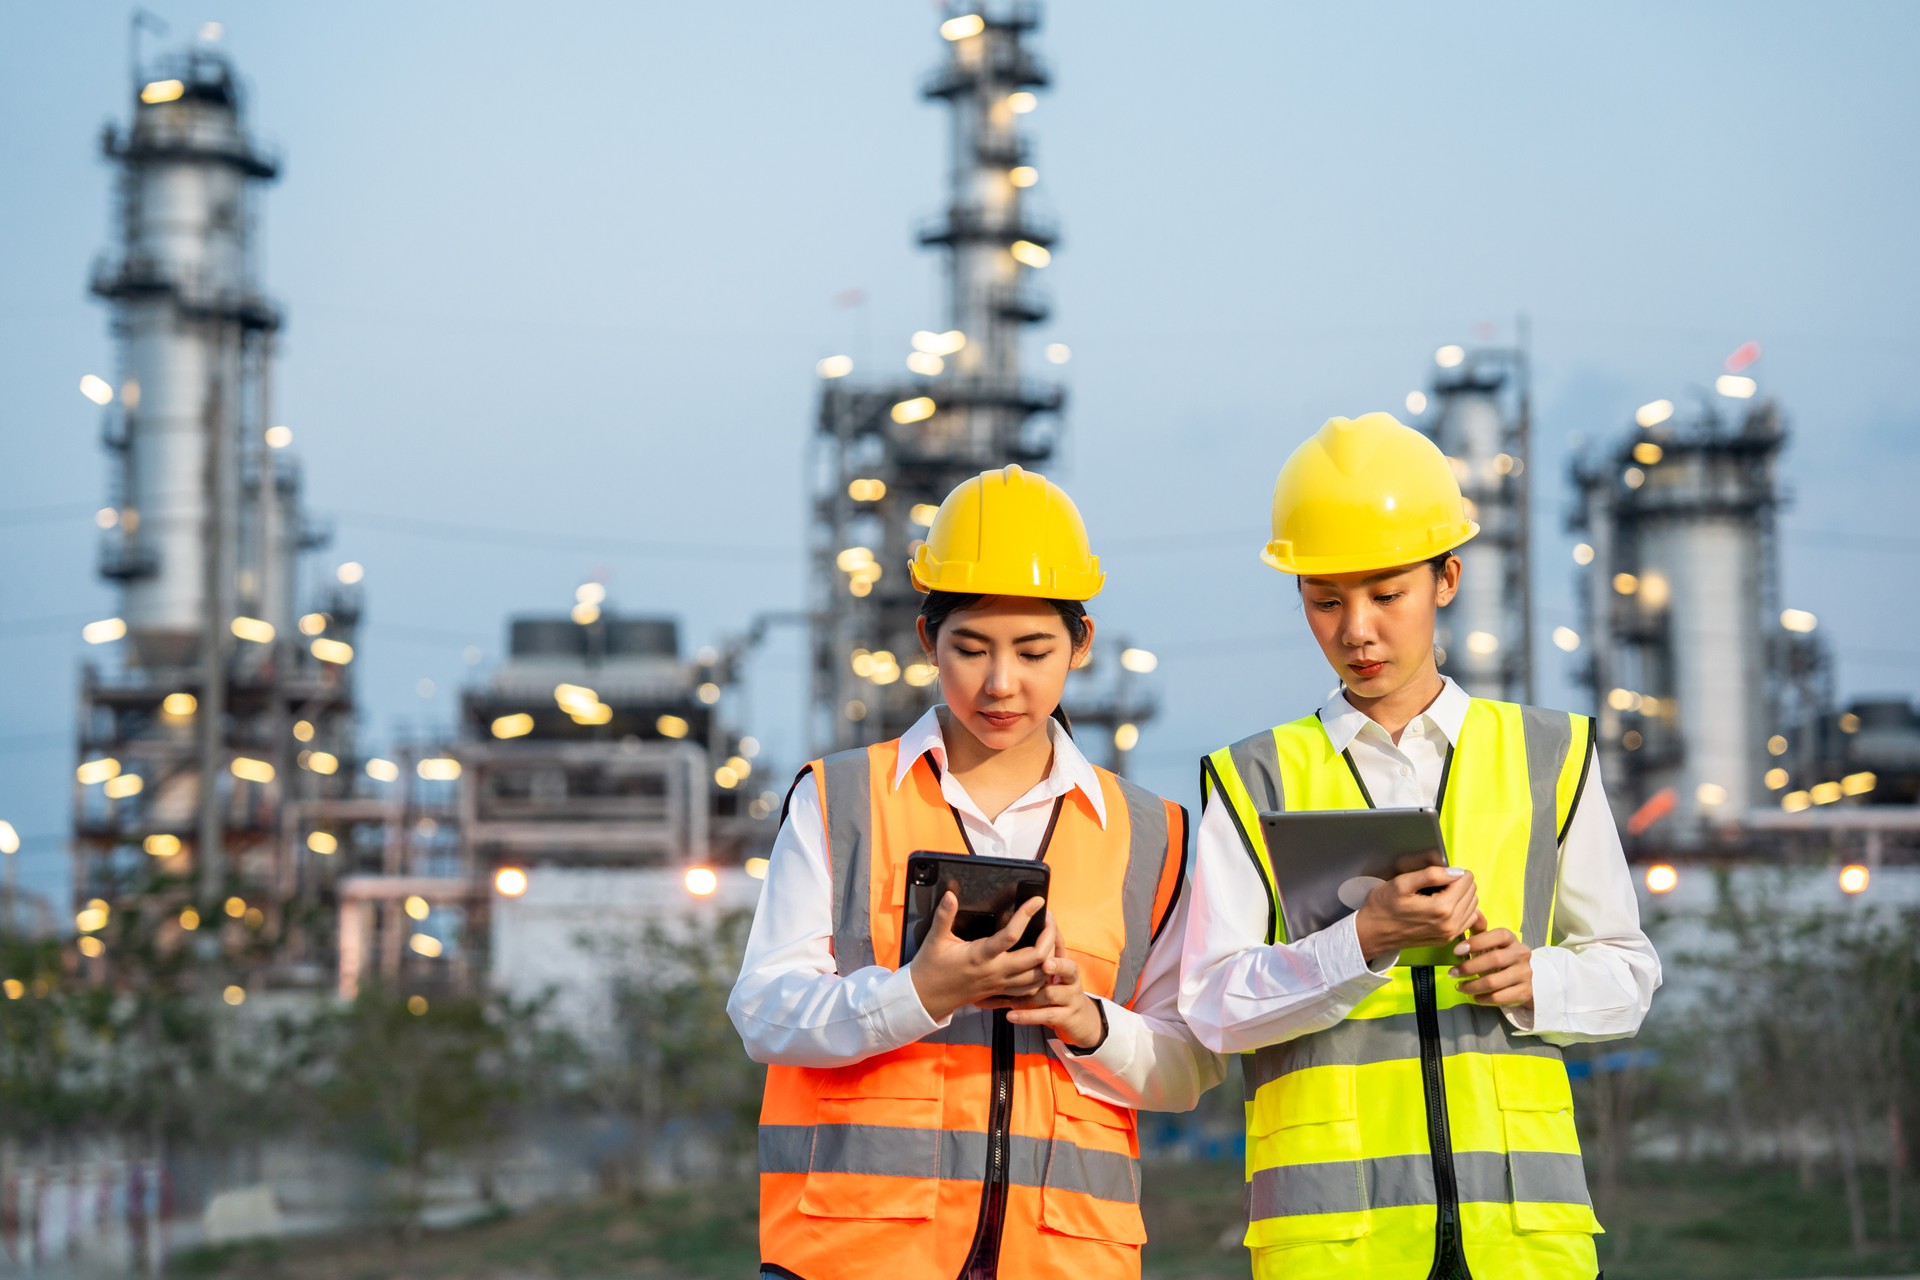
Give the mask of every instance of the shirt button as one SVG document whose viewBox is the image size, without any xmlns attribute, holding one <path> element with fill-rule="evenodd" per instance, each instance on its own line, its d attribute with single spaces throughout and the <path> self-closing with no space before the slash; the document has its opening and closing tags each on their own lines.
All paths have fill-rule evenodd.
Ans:
<svg viewBox="0 0 1920 1280">
<path fill-rule="evenodd" d="M 1403 766 L 1400 769 L 1401 776 L 1406 777 L 1410 777 L 1412 773 L 1411 767 Z"/>
</svg>

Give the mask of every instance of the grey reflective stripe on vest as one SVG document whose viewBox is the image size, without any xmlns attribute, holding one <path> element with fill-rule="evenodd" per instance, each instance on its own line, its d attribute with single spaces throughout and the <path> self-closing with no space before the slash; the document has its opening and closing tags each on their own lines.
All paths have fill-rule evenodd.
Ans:
<svg viewBox="0 0 1920 1280">
<path fill-rule="evenodd" d="M 830 755 L 822 761 L 829 859 L 832 881 L 833 942 L 837 973 L 844 975 L 875 964 L 871 932 L 869 893 L 871 854 L 866 833 L 871 821 L 870 767 L 867 749 L 856 749 Z"/>
<path fill-rule="evenodd" d="M 992 1012 L 972 1007 L 957 1010 L 948 1026 L 935 1030 L 915 1043 L 954 1046 L 991 1047 L 993 1019 Z M 1012 1025 L 1014 1054 L 1031 1054 L 1052 1057 L 1044 1028 L 1031 1025 Z"/>
<path fill-rule="evenodd" d="M 1284 789 L 1280 769 L 1275 732 L 1269 729 L 1235 743 L 1227 750 L 1242 784 L 1257 810 L 1273 812 L 1285 810 Z M 1246 833 L 1254 839 L 1259 839 L 1259 832 Z"/>
<path fill-rule="evenodd" d="M 1254 1171 L 1247 1192 L 1248 1213 L 1253 1220 L 1429 1205 L 1437 1203 L 1432 1156 L 1421 1153 L 1353 1161 L 1278 1166 Z M 1461 1202 L 1504 1203 L 1516 1202 L 1590 1204 L 1581 1156 L 1561 1153 L 1465 1151 L 1453 1153 Z"/>
<path fill-rule="evenodd" d="M 1153 907 L 1168 852 L 1168 810 L 1160 797 L 1122 780 L 1119 789 L 1125 799 L 1130 827 L 1127 867 L 1122 892 L 1125 943 L 1120 958 L 1112 998 L 1118 1003 L 1129 1006 L 1146 960 L 1154 929 Z"/>
<path fill-rule="evenodd" d="M 1560 862 L 1557 809 L 1557 791 L 1560 774 L 1572 745 L 1572 723 L 1567 713 L 1522 706 L 1521 713 L 1532 810 L 1526 868 L 1521 940 L 1529 949 L 1550 945 L 1549 931 Z"/>
<path fill-rule="evenodd" d="M 1418 1058 L 1420 1054 L 1416 1012 L 1372 1018 L 1349 1018 L 1328 1029 L 1257 1050 L 1244 1068 L 1249 1088 L 1255 1089 L 1293 1072 L 1324 1066 L 1355 1066 Z M 1469 1053 L 1500 1054 L 1562 1058 L 1561 1050 L 1535 1037 L 1516 1036 L 1500 1009 L 1471 1005 L 1458 1005 L 1437 1011 L 1442 1049 L 1447 1056 Z"/>
<path fill-rule="evenodd" d="M 989 1147 L 986 1133 L 871 1125 L 761 1126 L 759 1132 L 759 1167 L 763 1174 L 841 1173 L 871 1176 L 944 1179 L 979 1183 L 986 1175 Z M 1087 1149 L 1066 1141 L 1011 1135 L 1008 1144 L 1008 1172 L 1012 1185 L 1049 1188 L 1084 1194 L 1103 1200 L 1138 1203 L 1140 1182 L 1137 1162 L 1125 1154 Z"/>
</svg>

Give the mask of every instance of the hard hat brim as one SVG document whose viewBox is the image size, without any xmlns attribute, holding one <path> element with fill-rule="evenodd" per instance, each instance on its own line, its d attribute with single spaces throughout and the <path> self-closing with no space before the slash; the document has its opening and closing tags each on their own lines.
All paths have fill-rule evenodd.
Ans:
<svg viewBox="0 0 1920 1280">
<path fill-rule="evenodd" d="M 1422 563 L 1438 555 L 1455 550 L 1476 536 L 1482 527 L 1476 522 L 1469 521 L 1464 525 L 1443 533 L 1422 544 L 1394 548 L 1392 556 L 1384 556 L 1378 551 L 1341 555 L 1307 557 L 1293 554 L 1291 544 L 1271 540 L 1259 555 L 1263 563 L 1279 571 L 1298 576 L 1335 575 L 1357 572 L 1374 572 Z"/>
</svg>

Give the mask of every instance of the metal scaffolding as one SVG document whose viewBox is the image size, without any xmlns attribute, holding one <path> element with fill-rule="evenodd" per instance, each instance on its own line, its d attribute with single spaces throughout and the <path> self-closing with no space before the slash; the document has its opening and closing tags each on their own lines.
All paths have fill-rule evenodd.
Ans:
<svg viewBox="0 0 1920 1280">
<path fill-rule="evenodd" d="M 1037 5 L 1018 4 L 951 15 L 940 26 L 947 57 L 923 84 L 924 97 L 949 106 L 952 126 L 947 210 L 920 230 L 919 243 L 947 254 L 947 330 L 915 333 L 908 375 L 895 379 L 850 378 L 851 362 L 824 361 L 811 472 L 812 740 L 821 749 L 836 750 L 900 735 L 923 713 L 937 673 L 923 659 L 914 626 L 920 602 L 905 567 L 940 502 L 956 485 L 981 471 L 1014 463 L 1043 470 L 1054 455 L 1066 393 L 1055 383 L 1022 376 L 1026 332 L 1049 317 L 1049 303 L 1034 281 L 1058 242 L 1057 230 L 1028 207 L 1028 190 L 1039 180 L 1022 124 L 1049 76 L 1027 41 L 1039 24 Z M 1118 768 L 1154 705 L 1124 668 L 1099 692 L 1077 679 L 1068 707 L 1077 723 L 1109 730 Z"/>
</svg>

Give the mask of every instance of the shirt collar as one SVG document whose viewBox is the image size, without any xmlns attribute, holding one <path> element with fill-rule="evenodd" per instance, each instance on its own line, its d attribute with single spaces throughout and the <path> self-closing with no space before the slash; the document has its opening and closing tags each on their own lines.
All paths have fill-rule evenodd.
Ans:
<svg viewBox="0 0 1920 1280">
<path fill-rule="evenodd" d="M 1054 793 L 1063 795 L 1077 788 L 1085 796 L 1102 828 L 1106 828 L 1107 818 L 1103 790 L 1095 768 L 1058 721 L 1049 716 L 1046 723 L 1053 751 L 1051 770 L 1046 779 Z M 947 768 L 947 755 L 939 713 L 942 707 L 936 706 L 927 710 L 899 739 L 899 754 L 893 785 L 897 790 L 920 757 L 930 753 L 943 774 Z"/>
<path fill-rule="evenodd" d="M 1443 688 L 1431 705 L 1411 722 L 1409 727 L 1427 721 L 1444 736 L 1450 745 L 1457 745 L 1471 699 L 1464 689 L 1449 677 L 1443 677 Z M 1336 752 L 1345 752 L 1356 737 L 1374 722 L 1345 698 L 1343 686 L 1337 686 L 1317 713 Z"/>
</svg>

